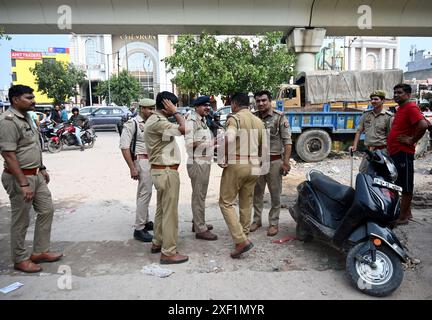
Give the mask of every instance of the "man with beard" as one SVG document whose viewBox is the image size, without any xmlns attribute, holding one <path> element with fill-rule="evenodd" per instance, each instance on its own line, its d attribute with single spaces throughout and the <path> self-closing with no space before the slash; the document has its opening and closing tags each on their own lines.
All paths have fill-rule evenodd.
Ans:
<svg viewBox="0 0 432 320">
<path fill-rule="evenodd" d="M 397 224 L 407 224 L 412 217 L 411 208 L 411 203 L 413 195 L 414 177 L 414 164 L 415 144 L 424 134 L 428 126 L 426 121 L 415 101 L 410 101 L 412 89 L 410 85 L 406 84 L 399 84 L 394 87 L 394 100 L 399 105 L 389 134 L 387 140 L 387 148 L 388 152 L 396 166 L 398 173 L 398 178 L 395 183 L 403 188 L 400 211 L 400 215 Z"/>
</svg>

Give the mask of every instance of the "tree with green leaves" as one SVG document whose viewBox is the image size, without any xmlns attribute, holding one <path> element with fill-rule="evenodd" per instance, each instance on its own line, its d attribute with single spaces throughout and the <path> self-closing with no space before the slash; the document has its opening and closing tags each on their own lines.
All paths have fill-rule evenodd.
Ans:
<svg viewBox="0 0 432 320">
<path fill-rule="evenodd" d="M 48 59 L 41 63 L 37 63 L 34 68 L 29 69 L 36 77 L 36 82 L 38 86 L 38 90 L 45 94 L 50 98 L 54 100 L 52 105 L 62 104 L 66 102 L 68 98 L 77 95 L 78 93 L 76 89 L 78 85 L 81 85 L 85 80 L 85 71 L 78 69 L 70 63 L 59 62 L 54 59 Z"/>
<path fill-rule="evenodd" d="M 254 92 L 258 90 L 266 89 L 275 92 L 280 84 L 287 81 L 294 72 L 295 54 L 289 51 L 286 45 L 280 44 L 282 32 L 272 32 L 255 38 L 233 37 L 220 41 L 215 36 L 204 33 L 198 36 L 192 35 L 180 36 L 174 47 L 175 53 L 164 60 L 170 71 L 176 70 L 176 75 L 173 80 L 183 92 L 209 94 L 229 94 L 235 92 Z"/>
<path fill-rule="evenodd" d="M 4 27 L 1 27 L 0 25 L 0 40 L 4 38 L 7 40 L 11 40 L 11 37 L 10 36 L 5 34 L 5 32 Z"/>
<path fill-rule="evenodd" d="M 135 77 L 131 75 L 125 70 L 122 70 L 117 77 L 117 75 L 113 75 L 109 80 L 105 81 L 99 83 L 96 89 L 96 94 L 101 96 L 108 101 L 110 92 L 111 98 L 110 102 L 114 102 L 117 105 L 123 105 L 130 106 L 132 102 L 138 100 L 142 92 L 142 89 L 139 82 Z"/>
</svg>

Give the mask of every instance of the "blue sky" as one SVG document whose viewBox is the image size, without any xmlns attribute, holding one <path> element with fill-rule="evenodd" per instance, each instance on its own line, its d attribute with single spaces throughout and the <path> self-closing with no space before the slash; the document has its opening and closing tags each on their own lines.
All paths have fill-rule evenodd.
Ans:
<svg viewBox="0 0 432 320">
<path fill-rule="evenodd" d="M 46 51 L 48 47 L 69 47 L 69 37 L 64 35 L 12 35 L 12 40 L 8 41 L 4 39 L 0 40 L 0 88 L 2 88 L 9 85 L 11 80 L 10 73 L 11 69 L 10 58 L 10 49 L 29 51 Z M 425 38 L 415 37 L 400 37 L 400 44 L 401 48 L 400 53 L 400 63 L 399 61 L 400 68 L 405 69 L 406 64 L 409 60 L 409 52 L 411 45 L 416 45 L 418 50 L 424 49 L 427 51 L 432 51 L 432 37 Z"/>
</svg>

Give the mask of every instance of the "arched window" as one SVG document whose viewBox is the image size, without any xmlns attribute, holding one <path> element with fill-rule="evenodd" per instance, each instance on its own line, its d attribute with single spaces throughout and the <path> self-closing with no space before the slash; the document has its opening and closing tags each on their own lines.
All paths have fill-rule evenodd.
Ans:
<svg viewBox="0 0 432 320">
<path fill-rule="evenodd" d="M 93 39 L 89 38 L 85 41 L 86 57 L 86 64 L 89 65 L 95 65 L 97 64 L 96 55 L 96 47 L 95 42 Z"/>
<path fill-rule="evenodd" d="M 366 70 L 373 70 L 377 69 L 377 64 L 378 60 L 376 55 L 372 53 L 368 53 L 366 57 L 366 67 L 365 65 Z"/>
<path fill-rule="evenodd" d="M 128 57 L 129 70 L 132 71 L 153 72 L 153 63 L 151 59 L 143 52 L 136 52 L 132 54 Z"/>
</svg>

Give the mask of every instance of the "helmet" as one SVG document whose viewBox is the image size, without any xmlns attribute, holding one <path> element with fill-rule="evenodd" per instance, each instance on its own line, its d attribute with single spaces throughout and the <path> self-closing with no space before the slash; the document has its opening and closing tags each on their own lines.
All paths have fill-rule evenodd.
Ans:
<svg viewBox="0 0 432 320">
<path fill-rule="evenodd" d="M 73 108 L 71 109 L 73 110 L 71 110 L 73 114 L 76 110 L 76 112 L 79 112 L 79 108 L 75 107 Z"/>
</svg>

